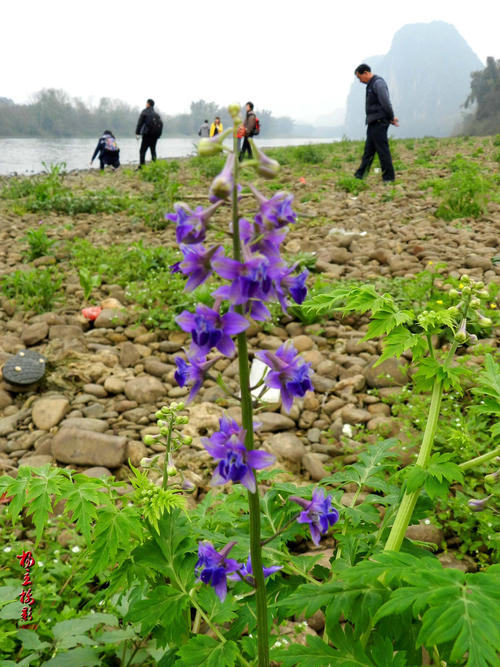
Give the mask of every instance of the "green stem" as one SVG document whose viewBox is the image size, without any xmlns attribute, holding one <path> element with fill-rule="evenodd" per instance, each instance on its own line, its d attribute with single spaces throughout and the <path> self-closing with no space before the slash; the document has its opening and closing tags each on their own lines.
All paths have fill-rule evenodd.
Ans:
<svg viewBox="0 0 500 667">
<path fill-rule="evenodd" d="M 492 451 L 469 460 L 458 465 L 463 470 L 467 470 L 481 464 L 485 463 L 498 456 L 500 456 L 500 445 Z"/>
<path fill-rule="evenodd" d="M 267 619 L 267 600 L 262 559 L 261 536 L 260 499 L 257 490 L 253 493 L 248 491 L 250 530 L 250 554 L 255 586 L 257 626 L 258 661 L 259 667 L 268 667 L 270 663 L 269 652 L 269 629 Z M 250 373 L 248 347 L 246 332 L 237 335 L 237 340 L 239 371 L 241 393 L 242 427 L 246 430 L 245 445 L 248 450 L 254 449 L 253 407 L 250 385 Z M 239 234 L 238 196 L 237 189 L 239 170 L 239 163 L 237 153 L 237 140 L 234 136 L 233 148 L 235 156 L 233 176 L 234 180 L 232 196 L 233 253 L 234 259 L 241 262 L 241 244 Z M 243 306 L 235 306 L 236 313 L 243 314 Z"/>
<path fill-rule="evenodd" d="M 168 433 L 167 438 L 166 450 L 165 455 L 163 475 L 162 486 L 163 490 L 166 490 L 168 485 L 168 474 L 167 470 L 169 463 L 171 449 L 171 445 L 172 433 L 175 419 L 175 415 L 171 415 Z"/>
<path fill-rule="evenodd" d="M 440 409 L 443 392 L 442 380 L 436 377 L 434 380 L 430 406 L 425 429 L 419 454 L 417 458 L 416 465 L 426 469 L 428 466 L 430 459 L 440 413 Z M 395 520 L 384 548 L 385 551 L 399 551 L 407 529 L 411 520 L 416 503 L 422 489 L 418 489 L 410 493 L 405 492 L 396 516 Z M 444 363 L 445 367 L 449 365 L 458 345 L 455 341 L 449 351 Z"/>
</svg>

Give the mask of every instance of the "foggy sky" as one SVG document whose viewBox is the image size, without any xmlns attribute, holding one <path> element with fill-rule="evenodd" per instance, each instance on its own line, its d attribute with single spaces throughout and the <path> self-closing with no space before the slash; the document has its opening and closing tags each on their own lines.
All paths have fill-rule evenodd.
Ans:
<svg viewBox="0 0 500 667">
<path fill-rule="evenodd" d="M 153 97 L 164 114 L 187 113 L 191 101 L 201 99 L 224 104 L 253 100 L 257 109 L 270 109 L 275 116 L 285 115 L 310 122 L 345 105 L 355 67 L 370 56 L 387 54 L 395 32 L 405 24 L 441 20 L 452 24 L 484 63 L 488 55 L 500 59 L 500 0 L 476 0 L 473 5 L 450 0 L 421 0 L 411 3 L 389 0 L 381 4 L 372 1 L 340 2 L 333 0 L 266 0 L 201 2 L 197 0 L 148 0 L 144 2 L 125 0 L 26 0 L 2 4 L 1 59 L 0 95 L 20 103 L 29 101 L 31 95 L 42 88 L 59 88 L 87 103 L 97 103 L 102 96 L 121 99 L 141 108 L 148 97 Z"/>
</svg>

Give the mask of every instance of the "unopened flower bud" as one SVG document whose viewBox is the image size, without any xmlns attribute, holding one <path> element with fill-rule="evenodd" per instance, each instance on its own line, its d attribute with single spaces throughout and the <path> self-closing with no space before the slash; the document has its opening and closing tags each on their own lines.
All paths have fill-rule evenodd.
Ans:
<svg viewBox="0 0 500 667">
<path fill-rule="evenodd" d="M 183 410 L 185 406 L 185 404 L 182 400 L 181 402 L 177 403 L 177 410 Z"/>
<path fill-rule="evenodd" d="M 485 286 L 483 281 L 479 281 L 475 282 L 475 288 L 478 290 L 482 290 L 484 287 Z"/>
<path fill-rule="evenodd" d="M 150 446 L 156 444 L 157 437 L 153 435 L 148 434 L 143 437 L 143 443 L 148 446 Z"/>
<path fill-rule="evenodd" d="M 193 493 L 196 489 L 196 487 L 190 480 L 184 479 L 182 485 L 183 490 L 184 490 L 189 493 Z"/>
<path fill-rule="evenodd" d="M 455 335 L 455 341 L 461 344 L 465 343 L 467 339 L 466 321 L 465 317 L 462 321 L 460 326 Z"/>
<path fill-rule="evenodd" d="M 182 441 L 184 445 L 189 445 L 191 444 L 193 440 L 191 436 L 183 436 L 183 437 Z"/>
<path fill-rule="evenodd" d="M 480 289 L 477 293 L 478 298 L 487 299 L 489 298 L 489 294 L 488 290 L 484 289 Z"/>
<path fill-rule="evenodd" d="M 476 297 L 473 297 L 470 302 L 470 306 L 473 310 L 477 310 L 480 306 L 481 304 L 480 300 Z"/>
<path fill-rule="evenodd" d="M 232 118 L 233 118 L 239 115 L 241 110 L 240 105 L 237 103 L 233 103 L 228 106 L 228 111 Z"/>
<path fill-rule="evenodd" d="M 280 169 L 280 165 L 277 161 L 270 158 L 257 148 L 252 140 L 250 140 L 251 145 L 255 155 L 257 159 L 257 163 L 256 168 L 258 174 L 263 177 L 269 179 L 276 177 Z"/>
<path fill-rule="evenodd" d="M 172 464 L 167 466 L 167 475 L 170 477 L 174 476 L 177 474 L 177 470 L 175 466 Z"/>
<path fill-rule="evenodd" d="M 460 282 L 466 285 L 470 284 L 470 279 L 468 275 L 466 274 L 465 274 L 460 278 Z"/>
<path fill-rule="evenodd" d="M 171 410 L 175 410 L 177 408 L 177 404 L 174 400 L 170 405 L 171 406 L 169 406 Z"/>
<path fill-rule="evenodd" d="M 478 343 L 478 337 L 474 334 L 470 334 L 469 336 L 469 340 L 470 344 L 474 345 Z"/>
<path fill-rule="evenodd" d="M 467 503 L 470 510 L 474 512 L 478 512 L 483 511 L 486 507 L 488 502 L 492 495 L 490 495 L 482 499 L 470 499 Z"/>
<path fill-rule="evenodd" d="M 462 289 L 462 294 L 466 295 L 470 295 L 472 292 L 472 288 L 468 285 L 464 285 L 464 286 Z"/>
<path fill-rule="evenodd" d="M 489 484 L 493 484 L 500 480 L 500 470 L 493 473 L 488 474 L 484 477 L 484 481 Z"/>
<path fill-rule="evenodd" d="M 212 183 L 210 190 L 210 195 L 220 199 L 228 199 L 230 196 L 234 185 L 233 170 L 235 159 L 234 153 L 230 153 L 222 170 L 216 177 Z"/>
<path fill-rule="evenodd" d="M 150 467 L 153 461 L 153 458 L 147 457 L 143 457 L 140 461 L 140 466 L 146 468 Z"/>
<path fill-rule="evenodd" d="M 483 327 L 487 327 L 492 326 L 493 323 L 491 319 L 487 317 L 485 317 L 480 314 L 479 313 L 478 318 L 479 325 Z"/>
<path fill-rule="evenodd" d="M 448 293 L 450 297 L 454 298 L 458 298 L 459 294 L 458 290 L 454 288 L 451 288 Z"/>
<path fill-rule="evenodd" d="M 216 137 L 210 138 L 203 138 L 199 141 L 197 149 L 200 156 L 205 157 L 209 157 L 214 156 L 218 154 L 223 151 L 222 143 L 218 139 L 219 135 L 214 136 Z"/>
<path fill-rule="evenodd" d="M 459 316 L 460 312 L 458 307 L 456 306 L 452 306 L 447 309 L 451 316 L 455 318 Z"/>
</svg>

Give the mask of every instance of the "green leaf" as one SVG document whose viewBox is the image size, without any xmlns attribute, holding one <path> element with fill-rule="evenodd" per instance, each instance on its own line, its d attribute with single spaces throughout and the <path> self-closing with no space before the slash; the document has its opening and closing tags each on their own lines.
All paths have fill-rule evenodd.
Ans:
<svg viewBox="0 0 500 667">
<path fill-rule="evenodd" d="M 41 641 L 37 633 L 31 630 L 20 628 L 17 633 L 17 637 L 22 644 L 22 649 L 30 652 L 38 650 L 43 650 L 51 645 L 45 641 Z"/>
<path fill-rule="evenodd" d="M 66 652 L 57 654 L 55 657 L 48 661 L 43 663 L 43 667 L 99 667 L 102 663 L 97 651 L 89 647 L 80 647 Z"/>
<path fill-rule="evenodd" d="M 103 499 L 102 486 L 99 480 L 93 480 L 83 475 L 74 475 L 74 481 L 69 487 L 65 496 L 66 500 L 65 509 L 65 513 L 72 512 L 73 519 L 76 523 L 76 527 L 80 530 L 88 545 L 91 539 L 91 526 L 97 517 L 97 506 L 102 505 Z"/>
<path fill-rule="evenodd" d="M 276 603 L 276 606 L 285 608 L 288 613 L 298 614 L 304 613 L 307 618 L 313 615 L 319 608 L 327 605 L 331 600 L 333 595 L 339 591 L 340 587 L 338 583 L 325 583 L 320 586 L 312 584 L 304 584 L 298 587 L 292 594 Z"/>
<path fill-rule="evenodd" d="M 236 643 L 232 641 L 221 643 L 210 637 L 202 635 L 197 635 L 188 641 L 185 645 L 181 647 L 178 653 L 182 659 L 182 664 L 186 667 L 218 667 L 232 667 L 236 664 L 239 653 L 238 647 Z"/>
<path fill-rule="evenodd" d="M 405 327 L 401 326 L 396 326 L 383 341 L 383 353 L 374 365 L 374 367 L 378 366 L 385 360 L 393 358 L 399 358 L 405 351 L 414 349 L 422 344 L 422 337 L 418 334 L 414 334 Z"/>
<path fill-rule="evenodd" d="M 133 602 L 132 603 L 126 616 L 126 620 L 135 623 L 141 623 L 141 632 L 144 636 L 148 635 L 155 626 L 160 625 L 166 632 L 168 642 L 177 642 L 188 634 L 188 622 L 186 614 L 186 610 L 189 605 L 189 596 L 169 585 L 160 585 L 150 592 L 147 597 Z"/>
<path fill-rule="evenodd" d="M 285 667 L 292 667 L 296 665 L 302 667 L 336 666 L 341 667 L 376 667 L 364 651 L 359 642 L 354 640 L 351 633 L 346 627 L 347 641 L 342 640 L 340 635 L 344 635 L 339 625 L 340 633 L 335 633 L 335 637 L 330 637 L 331 641 L 340 648 L 332 648 L 317 636 L 307 636 L 307 645 L 292 644 L 282 648 L 270 650 L 272 659 L 278 661 Z"/>
<path fill-rule="evenodd" d="M 239 610 L 239 605 L 231 596 L 227 596 L 223 603 L 209 586 L 203 586 L 198 590 L 196 599 L 208 616 L 211 622 L 216 625 L 233 621 L 237 617 Z"/>
<path fill-rule="evenodd" d="M 55 641 L 59 648 L 72 648 L 80 644 L 92 644 L 96 642 L 85 634 L 91 629 L 102 623 L 114 626 L 118 626 L 118 620 L 114 615 L 105 613 L 94 613 L 88 615 L 67 620 L 56 623 L 53 627 L 53 633 Z"/>
</svg>

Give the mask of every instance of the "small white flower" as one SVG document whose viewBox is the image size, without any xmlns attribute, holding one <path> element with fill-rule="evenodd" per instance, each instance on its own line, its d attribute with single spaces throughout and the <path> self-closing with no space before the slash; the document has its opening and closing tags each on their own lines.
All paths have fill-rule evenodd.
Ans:
<svg viewBox="0 0 500 667">
<path fill-rule="evenodd" d="M 37 567 L 44 567 L 44 562 L 42 561 L 38 561 L 37 565 L 39 566 Z"/>
<path fill-rule="evenodd" d="M 352 437 L 353 433 L 352 427 L 351 425 L 346 423 L 346 424 L 343 425 L 342 430 L 342 434 L 349 436 L 347 437 Z"/>
<path fill-rule="evenodd" d="M 80 551 L 80 547 L 76 545 L 72 547 L 71 550 L 74 553 L 79 553 Z"/>
<path fill-rule="evenodd" d="M 2 550 L 6 553 L 10 553 L 12 551 L 12 547 L 8 546 L 7 546 Z"/>
<path fill-rule="evenodd" d="M 431 521 L 429 519 L 425 519 L 424 522 L 424 524 L 429 525 L 430 525 Z"/>
</svg>

